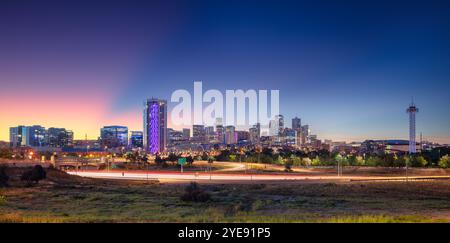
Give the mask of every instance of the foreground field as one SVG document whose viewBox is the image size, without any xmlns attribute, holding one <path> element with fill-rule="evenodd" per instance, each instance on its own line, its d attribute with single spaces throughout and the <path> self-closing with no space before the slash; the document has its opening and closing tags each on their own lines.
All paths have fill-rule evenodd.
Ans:
<svg viewBox="0 0 450 243">
<path fill-rule="evenodd" d="M 73 176 L 54 170 L 48 170 L 48 179 L 33 187 L 25 187 L 17 178 L 24 169 L 8 168 L 9 172 L 12 176 L 11 187 L 0 189 L 0 222 L 450 222 L 450 181 L 417 182 L 325 183 L 282 182 L 266 184 L 225 184 L 200 185 L 212 198 L 206 202 L 187 202 L 180 199 L 184 192 L 186 184 L 162 184 L 158 182 L 145 182 L 111 181 Z"/>
</svg>

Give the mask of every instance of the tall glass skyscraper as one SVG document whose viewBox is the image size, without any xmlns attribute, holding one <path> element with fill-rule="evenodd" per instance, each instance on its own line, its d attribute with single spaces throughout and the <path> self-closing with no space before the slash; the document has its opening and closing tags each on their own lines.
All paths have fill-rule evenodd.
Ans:
<svg viewBox="0 0 450 243">
<path fill-rule="evenodd" d="M 167 147 L 168 134 L 167 133 L 167 101 L 159 99 L 152 98 L 146 100 L 144 104 L 143 119 L 144 140 L 144 144 L 145 150 L 153 154 L 161 153 L 165 151 Z"/>
</svg>

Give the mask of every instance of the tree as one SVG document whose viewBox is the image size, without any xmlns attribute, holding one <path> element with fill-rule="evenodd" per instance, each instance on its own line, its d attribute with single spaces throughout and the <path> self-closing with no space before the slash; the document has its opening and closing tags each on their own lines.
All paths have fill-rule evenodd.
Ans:
<svg viewBox="0 0 450 243">
<path fill-rule="evenodd" d="M 317 166 L 322 165 L 322 163 L 319 157 L 320 156 L 316 156 L 312 161 L 311 163 L 313 166 Z"/>
<path fill-rule="evenodd" d="M 405 164 L 409 164 L 410 160 L 407 156 L 400 156 L 402 157 L 398 157 L 394 162 L 394 166 L 399 167 L 403 167 L 407 165 Z"/>
<path fill-rule="evenodd" d="M 411 166 L 414 167 L 425 167 L 428 163 L 428 161 L 422 156 L 414 156 L 413 158 L 412 156 L 411 162 Z"/>
<path fill-rule="evenodd" d="M 22 174 L 21 179 L 22 181 L 26 181 L 27 183 L 27 185 L 31 185 L 33 181 L 36 184 L 41 180 L 46 178 L 46 173 L 42 166 L 41 165 L 37 165 L 33 167 L 33 169 L 27 171 Z"/>
<path fill-rule="evenodd" d="M 299 157 L 293 154 L 290 157 L 291 161 L 292 159 L 293 165 L 298 166 L 305 165 L 304 163 L 303 165 L 303 160 Z"/>
<path fill-rule="evenodd" d="M 448 155 L 444 155 L 446 156 L 441 157 L 438 164 L 439 164 L 440 167 L 445 168 L 450 168 L 450 157 Z"/>
<path fill-rule="evenodd" d="M 138 155 L 135 153 L 129 152 L 128 151 L 125 155 L 126 160 L 130 162 L 137 162 L 138 158 Z"/>
<path fill-rule="evenodd" d="M 0 158 L 2 158 L 11 159 L 13 155 L 13 153 L 11 149 L 6 148 L 2 148 L 1 150 L 0 148 Z"/>
<path fill-rule="evenodd" d="M 194 161 L 193 157 L 190 155 L 187 157 L 186 156 L 186 161 L 188 165 L 192 166 Z"/>
<path fill-rule="evenodd" d="M 312 163 L 311 159 L 307 157 L 302 159 L 302 164 L 306 166 L 310 166 Z"/>
<path fill-rule="evenodd" d="M 7 187 L 8 185 L 9 176 L 7 175 L 6 170 L 7 169 L 6 166 L 1 166 L 0 169 L 0 187 Z"/>
<path fill-rule="evenodd" d="M 293 160 L 290 158 L 288 158 L 284 160 L 284 163 L 285 171 L 288 172 L 292 171 Z"/>
<path fill-rule="evenodd" d="M 357 156 L 355 155 L 350 155 L 348 158 L 348 162 L 350 166 L 356 166 L 358 163 Z"/>
<path fill-rule="evenodd" d="M 155 158 L 155 160 L 154 160 L 157 165 L 160 165 L 166 162 L 158 155 L 156 155 Z"/>
<path fill-rule="evenodd" d="M 169 161 L 173 163 L 176 163 L 179 157 L 180 156 L 178 156 L 174 153 L 170 153 L 167 158 L 167 161 Z"/>
<path fill-rule="evenodd" d="M 140 161 L 144 163 L 147 163 L 148 162 L 148 158 L 147 155 L 144 155 L 140 157 Z"/>
</svg>

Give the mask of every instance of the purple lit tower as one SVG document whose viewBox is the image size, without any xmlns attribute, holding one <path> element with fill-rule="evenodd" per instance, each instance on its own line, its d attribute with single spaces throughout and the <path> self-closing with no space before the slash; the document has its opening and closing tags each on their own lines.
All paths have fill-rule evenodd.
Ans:
<svg viewBox="0 0 450 243">
<path fill-rule="evenodd" d="M 144 146 L 147 152 L 154 154 L 160 153 L 166 151 L 167 141 L 167 101 L 153 98 L 146 100 L 144 104 L 144 113 L 143 111 L 144 119 Z"/>
</svg>

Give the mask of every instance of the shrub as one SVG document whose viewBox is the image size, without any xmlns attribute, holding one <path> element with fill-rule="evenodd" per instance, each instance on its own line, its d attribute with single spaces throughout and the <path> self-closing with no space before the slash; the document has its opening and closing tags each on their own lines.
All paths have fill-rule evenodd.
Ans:
<svg viewBox="0 0 450 243">
<path fill-rule="evenodd" d="M 307 157 L 302 159 L 302 164 L 306 166 L 310 166 L 312 162 L 310 158 Z"/>
<path fill-rule="evenodd" d="M 289 158 L 290 159 L 286 159 L 284 162 L 285 172 L 291 172 L 292 170 L 293 160 Z"/>
<path fill-rule="evenodd" d="M 446 156 L 441 157 L 439 161 L 439 166 L 443 168 L 450 168 L 450 157 L 448 155 L 444 155 Z"/>
<path fill-rule="evenodd" d="M 411 159 L 411 166 L 414 167 L 425 167 L 428 163 L 428 161 L 423 158 L 425 157 L 420 156 L 416 156 Z"/>
<path fill-rule="evenodd" d="M 398 167 L 402 167 L 406 166 L 407 163 L 409 166 L 409 162 L 410 162 L 408 157 L 406 156 L 401 156 L 403 157 L 398 157 L 394 162 L 394 166 Z"/>
<path fill-rule="evenodd" d="M 26 181 L 27 183 L 27 185 L 31 185 L 33 181 L 36 184 L 41 180 L 46 178 L 46 173 L 42 166 L 41 165 L 37 165 L 33 167 L 33 169 L 27 171 L 22 174 L 21 179 L 22 181 Z"/>
<path fill-rule="evenodd" d="M 197 183 L 195 182 L 191 182 L 190 185 L 186 186 L 185 191 L 185 193 L 181 196 L 181 200 L 183 201 L 200 202 L 205 202 L 210 200 L 210 194 L 207 192 L 201 189 Z"/>
<path fill-rule="evenodd" d="M 9 176 L 7 175 L 6 170 L 6 166 L 1 166 L 0 169 L 0 187 L 7 187 L 8 185 Z"/>
<path fill-rule="evenodd" d="M 313 166 L 317 166 L 322 165 L 322 163 L 319 157 L 317 155 L 316 158 L 313 159 L 311 163 Z"/>
</svg>

